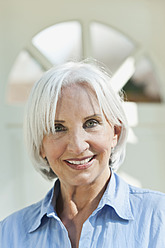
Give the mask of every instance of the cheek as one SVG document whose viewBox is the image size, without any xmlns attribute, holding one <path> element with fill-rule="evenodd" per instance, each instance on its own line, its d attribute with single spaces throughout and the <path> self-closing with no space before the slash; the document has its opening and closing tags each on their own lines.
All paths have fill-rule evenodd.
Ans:
<svg viewBox="0 0 165 248">
<path fill-rule="evenodd" d="M 98 147 L 99 145 L 100 149 L 105 150 L 110 150 L 113 145 L 114 139 L 114 133 L 110 125 L 108 124 L 106 124 L 105 127 L 100 134 L 98 138 L 97 136 Z"/>
<path fill-rule="evenodd" d="M 96 152 L 101 153 L 108 153 L 109 156 L 111 152 L 112 141 L 112 137 L 108 137 L 107 135 L 103 135 L 101 136 L 94 141 L 96 142 L 93 142 L 93 147 Z"/>
<path fill-rule="evenodd" d="M 56 141 L 51 141 L 51 142 L 44 144 L 44 151 L 45 155 L 47 158 L 50 164 L 54 162 L 52 161 L 54 161 L 60 158 L 63 154 L 65 150 L 65 145 L 63 143 Z"/>
</svg>

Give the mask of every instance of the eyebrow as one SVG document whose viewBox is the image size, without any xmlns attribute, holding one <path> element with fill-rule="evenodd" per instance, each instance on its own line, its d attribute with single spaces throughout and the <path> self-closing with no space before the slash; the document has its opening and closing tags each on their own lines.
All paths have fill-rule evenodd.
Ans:
<svg viewBox="0 0 165 248">
<path fill-rule="evenodd" d="M 85 120 L 95 117 L 102 117 L 102 115 L 100 114 L 95 114 L 84 118 Z"/>
<path fill-rule="evenodd" d="M 53 122 L 58 123 L 65 123 L 65 121 L 63 120 L 56 120 Z"/>
<path fill-rule="evenodd" d="M 96 117 L 102 117 L 102 115 L 100 114 L 93 114 L 95 115 L 88 116 L 84 118 L 85 120 Z M 55 120 L 55 123 L 65 123 L 65 121 L 63 120 Z"/>
</svg>

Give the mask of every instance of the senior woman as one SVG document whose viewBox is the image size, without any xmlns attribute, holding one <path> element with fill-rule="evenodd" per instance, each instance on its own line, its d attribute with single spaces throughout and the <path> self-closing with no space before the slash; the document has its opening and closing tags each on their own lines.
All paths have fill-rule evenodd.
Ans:
<svg viewBox="0 0 165 248">
<path fill-rule="evenodd" d="M 161 193 L 137 188 L 129 185 L 113 172 L 118 168 L 123 159 L 128 129 L 127 121 L 122 106 L 122 99 L 112 90 L 110 77 L 104 70 L 96 65 L 84 62 L 70 62 L 53 68 L 44 74 L 34 86 L 28 101 L 25 122 L 26 141 L 30 156 L 37 170 L 48 179 L 58 178 L 52 188 L 43 200 L 11 215 L 1 222 L 0 239 L 0 247 L 5 248 L 11 247 L 16 248 L 72 248 L 97 248 L 103 247 L 142 248 L 165 248 L 165 195 Z"/>
</svg>

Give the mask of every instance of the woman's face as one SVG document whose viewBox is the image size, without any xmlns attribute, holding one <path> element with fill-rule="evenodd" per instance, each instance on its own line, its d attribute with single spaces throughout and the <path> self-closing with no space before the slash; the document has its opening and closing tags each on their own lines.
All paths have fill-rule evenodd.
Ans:
<svg viewBox="0 0 165 248">
<path fill-rule="evenodd" d="M 100 177 L 103 180 L 108 180 L 110 174 L 109 169 L 109 160 L 111 152 L 111 148 L 117 144 L 118 134 L 114 132 L 115 128 L 110 125 L 102 114 L 95 95 L 87 86 L 79 84 L 80 85 L 74 85 L 68 86 L 62 89 L 62 92 L 57 104 L 55 120 L 55 133 L 44 136 L 42 145 L 41 154 L 44 159 L 46 157 L 53 171 L 63 183 L 75 186 L 89 184 L 99 181 Z"/>
</svg>

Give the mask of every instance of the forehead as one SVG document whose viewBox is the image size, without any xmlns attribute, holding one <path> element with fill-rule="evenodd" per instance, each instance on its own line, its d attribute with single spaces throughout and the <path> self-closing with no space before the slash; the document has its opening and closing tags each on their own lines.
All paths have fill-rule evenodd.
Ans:
<svg viewBox="0 0 165 248">
<path fill-rule="evenodd" d="M 90 86 L 85 83 L 82 83 L 78 84 L 72 84 L 68 86 L 63 87 L 61 91 L 61 93 L 58 99 L 56 111 L 56 115 L 58 115 L 59 116 L 61 112 L 65 112 L 69 111 L 70 114 L 74 112 L 72 111 L 75 111 L 80 114 L 81 114 L 82 110 L 84 112 L 94 112 L 90 114 L 95 114 L 95 112 L 100 112 L 100 108 L 97 97 L 95 92 Z"/>
</svg>

